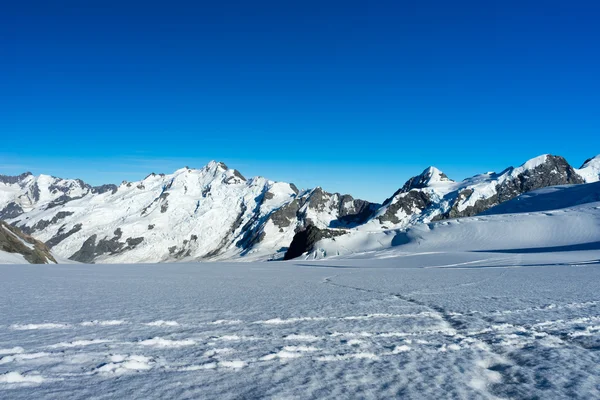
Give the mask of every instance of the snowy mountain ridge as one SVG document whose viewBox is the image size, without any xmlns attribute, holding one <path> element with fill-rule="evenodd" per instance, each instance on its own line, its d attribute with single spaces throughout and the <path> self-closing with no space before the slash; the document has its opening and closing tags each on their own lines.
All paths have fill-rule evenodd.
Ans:
<svg viewBox="0 0 600 400">
<path fill-rule="evenodd" d="M 363 227 L 367 230 L 382 228 L 401 227 L 438 220 L 476 215 L 496 205 L 529 191 L 549 186 L 586 183 L 598 181 L 600 173 L 600 156 L 590 159 L 579 169 L 572 168 L 564 158 L 547 154 L 533 158 L 516 168 L 510 167 L 499 173 L 488 173 L 474 176 L 459 182 L 453 181 L 436 168 L 430 167 L 421 174 L 411 179 L 390 198 L 385 201 L 374 217 Z"/>
<path fill-rule="evenodd" d="M 62 179 L 43 175 L 36 177 L 28 173 L 15 177 L 0 176 L 0 217 L 43 241 L 59 256 L 82 262 L 155 262 L 188 259 L 225 259 L 243 256 L 249 259 L 274 257 L 288 246 L 296 232 L 309 224 L 322 227 L 333 226 L 348 226 L 361 222 L 362 215 L 370 215 L 373 207 L 369 202 L 354 199 L 350 196 L 328 193 L 319 188 L 300 192 L 293 184 L 271 181 L 261 177 L 247 179 L 236 170 L 228 168 L 225 164 L 213 161 L 201 169 L 182 168 L 169 175 L 152 173 L 142 181 L 92 187 L 79 180 Z"/>
<path fill-rule="evenodd" d="M 436 167 L 429 167 L 421 174 L 410 179 L 395 193 L 381 205 L 335 193 L 328 193 L 321 188 L 299 191 L 293 184 L 272 181 L 262 177 L 247 179 L 238 171 L 214 160 L 201 169 L 182 168 L 169 175 L 152 173 L 141 181 L 93 187 L 78 179 L 63 179 L 45 175 L 34 176 L 28 172 L 17 176 L 0 176 L 0 218 L 44 242 L 58 256 L 82 262 L 108 262 L 112 263 L 239 259 L 243 260 L 278 259 L 282 258 L 296 234 L 310 226 L 317 229 L 311 240 L 338 236 L 352 231 L 380 232 L 389 229 L 399 229 L 425 222 L 475 215 L 526 192 L 544 187 L 598 181 L 600 173 L 600 156 L 590 159 L 579 169 L 574 169 L 562 157 L 543 155 L 526 162 L 520 167 L 507 169 L 499 173 L 485 173 L 455 183 Z"/>
</svg>

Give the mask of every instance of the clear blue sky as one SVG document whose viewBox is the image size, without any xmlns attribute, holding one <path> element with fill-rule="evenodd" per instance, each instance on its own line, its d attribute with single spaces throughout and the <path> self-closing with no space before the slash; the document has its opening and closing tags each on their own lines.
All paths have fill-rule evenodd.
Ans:
<svg viewBox="0 0 600 400">
<path fill-rule="evenodd" d="M 200 167 L 213 158 L 225 162 L 248 176 L 261 175 L 307 187 L 318 186 L 381 202 L 408 179 L 432 163 L 455 179 L 490 170 L 500 170 L 543 153 L 561 154 L 576 166 L 600 151 L 600 3 L 596 1 L 307 1 L 97 1 L 20 1 L 4 2 L 0 16 L 0 173 L 13 174 L 25 171 L 80 178 L 95 184 L 141 179 L 149 172 L 170 172 L 182 166 Z"/>
</svg>

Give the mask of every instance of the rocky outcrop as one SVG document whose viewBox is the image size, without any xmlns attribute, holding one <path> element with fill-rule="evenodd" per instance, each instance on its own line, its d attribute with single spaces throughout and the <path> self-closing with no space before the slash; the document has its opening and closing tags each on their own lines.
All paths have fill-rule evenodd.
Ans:
<svg viewBox="0 0 600 400">
<path fill-rule="evenodd" d="M 24 211 L 22 207 L 18 204 L 14 202 L 9 202 L 5 207 L 0 210 L 0 218 L 1 220 L 8 219 L 12 219 L 17 217 L 24 213 Z"/>
<path fill-rule="evenodd" d="M 421 174 L 411 178 L 406 182 L 400 190 L 400 192 L 407 192 L 413 189 L 420 189 L 425 188 L 437 182 L 453 182 L 448 176 L 438 169 L 434 167 L 429 167 L 421 173 Z"/>
<path fill-rule="evenodd" d="M 417 190 L 410 190 L 410 191 L 397 194 L 396 196 L 386 204 L 386 208 L 384 213 L 377 218 L 383 224 L 388 223 L 397 224 L 402 221 L 398 215 L 400 211 L 403 215 L 407 217 L 419 212 L 420 212 L 433 204 L 429 194 L 425 192 Z"/>
<path fill-rule="evenodd" d="M 86 239 L 79 250 L 72 255 L 69 259 L 76 261 L 87 263 L 93 263 L 99 256 L 106 255 L 113 255 L 128 250 L 132 249 L 143 242 L 144 238 L 143 237 L 133 238 L 127 238 L 125 242 L 121 242 L 122 233 L 121 229 L 117 229 L 114 233 L 114 236 L 110 239 L 106 237 L 99 240 L 96 244 L 97 235 L 95 234 Z"/>
<path fill-rule="evenodd" d="M 419 175 L 410 179 L 391 197 L 385 201 L 376 215 L 378 222 L 385 227 L 400 226 L 407 226 L 411 224 L 477 215 L 499 204 L 512 199 L 524 193 L 544 187 L 569 184 L 580 184 L 585 182 L 578 172 L 561 156 L 543 155 L 530 160 L 517 168 L 511 167 L 499 173 L 489 173 L 466 179 L 461 182 L 453 182 L 441 171 L 433 167 L 429 167 Z"/>
<path fill-rule="evenodd" d="M 10 184 L 17 184 L 23 181 L 28 177 L 32 176 L 32 172 L 25 172 L 25 173 L 15 176 L 0 175 L 0 181 L 1 183 Z"/>
<path fill-rule="evenodd" d="M 321 240 L 324 239 L 334 238 L 343 235 L 347 231 L 340 230 L 320 229 L 310 224 L 307 228 L 296 233 L 289 247 L 284 256 L 284 260 L 288 260 L 296 258 L 304 254 L 314 250 L 314 245 Z"/>
<path fill-rule="evenodd" d="M 0 250 L 5 252 L 21 254 L 29 263 L 36 264 L 56 263 L 56 260 L 50 252 L 49 248 L 43 243 L 24 233 L 16 227 L 10 225 L 3 221 L 0 221 Z"/>
<path fill-rule="evenodd" d="M 584 179 L 571 167 L 563 157 L 547 155 L 544 160 L 530 167 L 526 164 L 519 168 L 510 168 L 495 178 L 498 183 L 494 185 L 494 194 L 488 197 L 479 199 L 464 207 L 459 207 L 475 194 L 474 188 L 463 189 L 459 192 L 449 211 L 443 214 L 443 218 L 455 218 L 472 216 L 483 212 L 490 208 L 528 192 L 545 187 L 560 185 L 585 183 Z"/>
</svg>

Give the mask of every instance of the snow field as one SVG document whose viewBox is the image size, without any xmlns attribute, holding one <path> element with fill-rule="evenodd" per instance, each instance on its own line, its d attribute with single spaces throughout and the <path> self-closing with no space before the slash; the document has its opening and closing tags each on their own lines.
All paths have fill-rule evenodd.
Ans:
<svg viewBox="0 0 600 400">
<path fill-rule="evenodd" d="M 374 259 L 342 259 L 319 262 L 85 266 L 81 265 L 41 266 L 35 270 L 18 266 L 1 266 L 0 302 L 10 305 L 10 312 L 0 315 L 0 397 L 34 398 L 238 398 L 242 397 L 287 398 L 373 398 L 392 397 L 549 398 L 591 398 L 600 396 L 600 315 L 598 251 L 579 251 L 558 253 L 522 254 L 439 252 Z"/>
</svg>

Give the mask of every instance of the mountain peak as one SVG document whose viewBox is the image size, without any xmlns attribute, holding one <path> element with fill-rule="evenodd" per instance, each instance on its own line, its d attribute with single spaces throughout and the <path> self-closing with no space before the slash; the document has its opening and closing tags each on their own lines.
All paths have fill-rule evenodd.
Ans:
<svg viewBox="0 0 600 400">
<path fill-rule="evenodd" d="M 229 170 L 229 169 L 226 164 L 220 161 L 212 160 L 208 162 L 205 168 L 210 169 L 216 169 Z"/>
<path fill-rule="evenodd" d="M 32 173 L 29 171 L 16 176 L 4 175 L 0 175 L 0 182 L 8 184 L 13 184 L 21 181 L 28 177 L 32 176 Z"/>
<path fill-rule="evenodd" d="M 445 182 L 453 182 L 449 177 L 440 170 L 433 166 L 429 166 L 431 167 L 426 168 L 422 173 L 409 179 L 405 184 L 402 189 L 403 192 L 407 192 L 413 189 L 419 189 L 427 187 L 434 183 Z"/>
<path fill-rule="evenodd" d="M 553 157 L 548 154 L 545 154 L 538 156 L 531 159 L 527 161 L 520 166 L 520 168 L 525 169 L 532 169 L 547 162 L 549 157 Z"/>
</svg>

